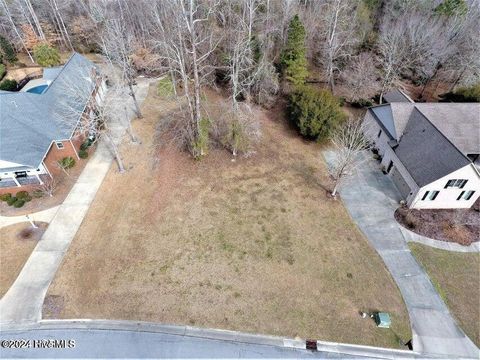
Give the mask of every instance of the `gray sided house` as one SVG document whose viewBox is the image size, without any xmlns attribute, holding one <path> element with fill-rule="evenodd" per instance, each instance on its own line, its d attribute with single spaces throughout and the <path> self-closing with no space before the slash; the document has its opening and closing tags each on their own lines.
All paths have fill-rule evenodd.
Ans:
<svg viewBox="0 0 480 360">
<path fill-rule="evenodd" d="M 385 96 L 390 103 L 369 108 L 365 116 L 367 136 L 374 145 L 382 159 L 381 163 L 385 172 L 390 176 L 410 208 L 435 208 L 439 209 L 454 208 L 470 208 L 480 195 L 479 155 L 480 151 L 480 103 L 415 103 L 401 92 Z"/>
<path fill-rule="evenodd" d="M 33 185 L 41 185 L 43 176 L 53 176 L 58 170 L 56 164 L 59 159 L 68 156 L 78 157 L 78 147 L 88 134 L 80 125 L 87 116 L 93 116 L 92 110 L 104 98 L 105 86 L 95 65 L 83 56 L 74 53 L 63 67 L 44 69 L 42 77 L 28 82 L 20 92 L 0 91 L 0 193 L 22 190 Z"/>
</svg>

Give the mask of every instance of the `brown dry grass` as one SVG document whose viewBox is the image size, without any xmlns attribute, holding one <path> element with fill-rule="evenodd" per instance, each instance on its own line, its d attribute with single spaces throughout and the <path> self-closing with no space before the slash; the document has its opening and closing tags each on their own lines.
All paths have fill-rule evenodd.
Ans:
<svg viewBox="0 0 480 360">
<path fill-rule="evenodd" d="M 31 253 L 47 227 L 48 223 L 36 223 L 39 228 L 34 230 L 29 222 L 24 222 L 5 227 L 0 229 L 0 299 L 6 293 L 17 277 Z"/>
<path fill-rule="evenodd" d="M 279 107 L 269 112 L 257 110 L 263 129 L 263 139 L 254 156 L 233 161 L 227 151 L 215 150 L 203 161 L 195 162 L 168 144 L 159 153 L 160 161 L 153 171 L 151 158 L 153 131 L 157 122 L 165 118 L 170 105 L 153 95 L 152 90 L 143 109 L 145 118 L 134 123 L 136 133 L 142 140 L 142 145 L 123 144 L 123 155 L 130 170 L 121 176 L 113 165 L 49 290 L 43 316 L 70 318 L 104 318 L 144 320 L 218 328 L 382 346 L 399 347 L 399 338 L 406 342 L 410 337 L 408 316 L 400 294 L 379 257 L 354 225 L 341 203 L 327 198 L 325 187 L 329 181 L 318 145 L 304 142 L 284 124 Z M 359 316 L 359 310 L 387 310 L 393 317 L 393 331 L 376 328 L 372 321 Z"/>
<path fill-rule="evenodd" d="M 431 280 L 458 321 L 461 327 L 477 346 L 480 346 L 480 253 L 459 253 L 436 249 L 422 245 L 409 243 L 409 245 L 412 251 L 425 268 Z"/>
</svg>

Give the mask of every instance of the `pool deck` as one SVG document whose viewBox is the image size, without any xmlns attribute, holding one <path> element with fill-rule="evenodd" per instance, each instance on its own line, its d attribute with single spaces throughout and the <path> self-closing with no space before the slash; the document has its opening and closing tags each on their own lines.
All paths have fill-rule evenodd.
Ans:
<svg viewBox="0 0 480 360">
<path fill-rule="evenodd" d="M 50 85 L 51 81 L 46 80 L 46 79 L 41 78 L 39 79 L 35 79 L 31 80 L 22 88 L 20 92 L 27 92 L 28 90 L 38 86 L 45 85 Z"/>
</svg>

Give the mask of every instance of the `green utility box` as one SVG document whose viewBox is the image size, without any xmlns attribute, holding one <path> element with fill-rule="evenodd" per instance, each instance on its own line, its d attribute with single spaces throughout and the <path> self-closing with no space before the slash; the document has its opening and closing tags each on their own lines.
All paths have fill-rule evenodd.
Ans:
<svg viewBox="0 0 480 360">
<path fill-rule="evenodd" d="M 391 324 L 390 314 L 382 312 L 377 312 L 379 313 L 375 313 L 374 317 L 377 327 L 386 328 L 390 328 Z"/>
</svg>

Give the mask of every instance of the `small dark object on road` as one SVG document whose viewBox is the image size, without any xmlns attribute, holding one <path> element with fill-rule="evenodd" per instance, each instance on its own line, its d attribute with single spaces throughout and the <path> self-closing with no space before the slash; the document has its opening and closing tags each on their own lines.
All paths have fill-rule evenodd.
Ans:
<svg viewBox="0 0 480 360">
<path fill-rule="evenodd" d="M 315 351 L 319 350 L 317 348 L 317 341 L 315 340 L 306 340 L 306 349 L 308 350 Z"/>
</svg>

